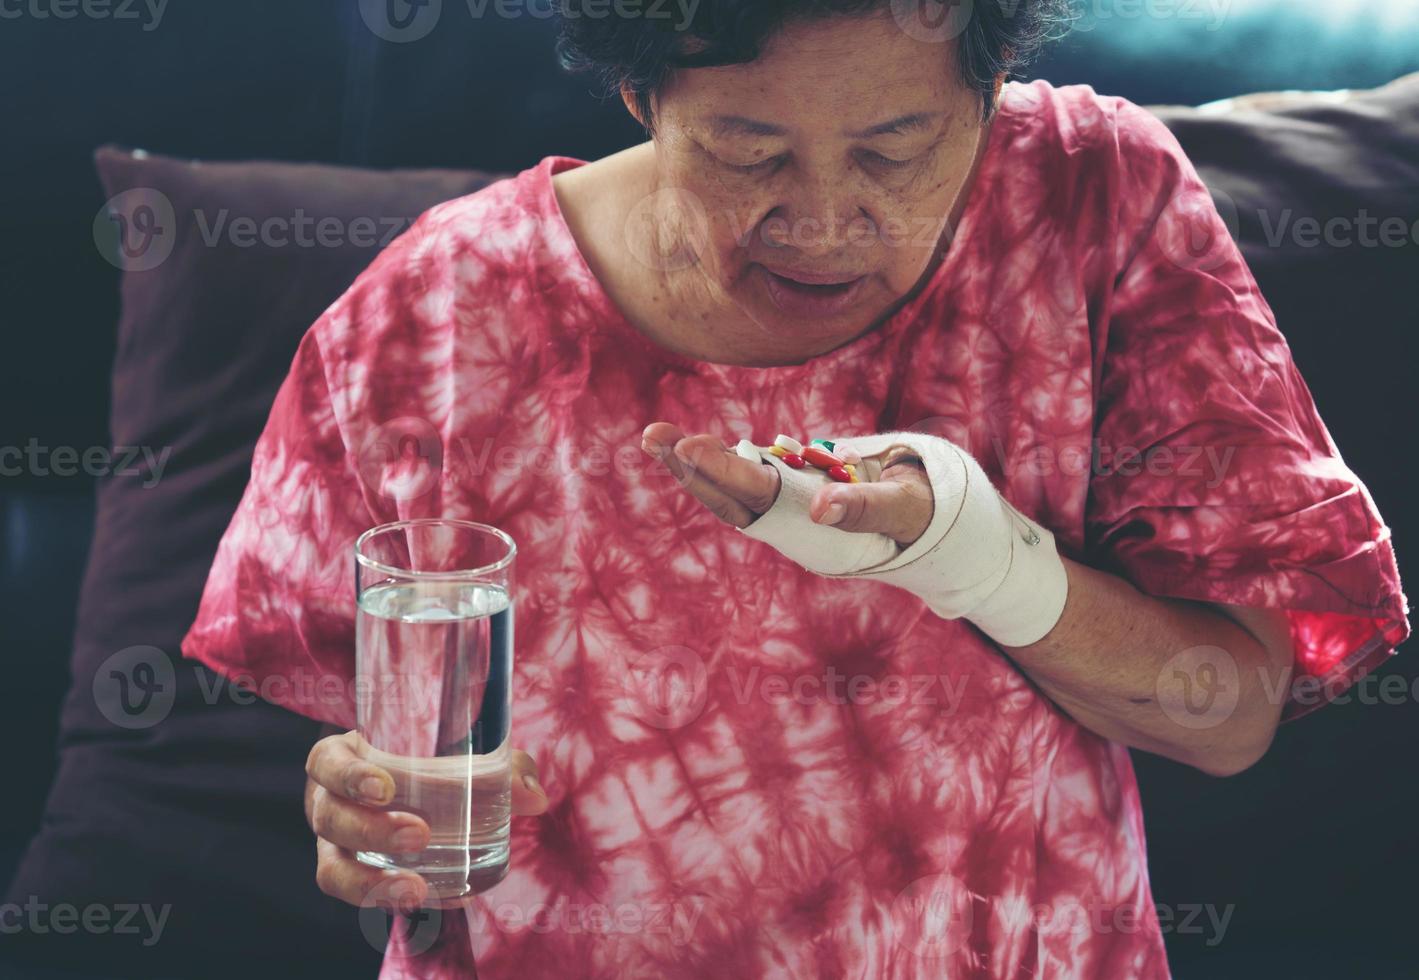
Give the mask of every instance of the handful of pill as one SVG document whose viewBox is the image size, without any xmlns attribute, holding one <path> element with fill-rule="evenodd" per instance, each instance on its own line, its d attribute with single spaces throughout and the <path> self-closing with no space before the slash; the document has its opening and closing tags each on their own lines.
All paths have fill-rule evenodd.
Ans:
<svg viewBox="0 0 1419 980">
<path fill-rule="evenodd" d="M 788 435 L 779 434 L 767 451 L 780 459 L 790 468 L 801 469 L 810 466 L 823 470 L 829 478 L 837 482 L 853 483 L 862 482 L 859 478 L 857 468 L 862 460 L 852 451 L 836 452 L 834 442 L 823 439 L 812 439 L 806 446 Z M 758 448 L 746 440 L 741 440 L 736 450 L 741 457 L 759 463 Z"/>
</svg>

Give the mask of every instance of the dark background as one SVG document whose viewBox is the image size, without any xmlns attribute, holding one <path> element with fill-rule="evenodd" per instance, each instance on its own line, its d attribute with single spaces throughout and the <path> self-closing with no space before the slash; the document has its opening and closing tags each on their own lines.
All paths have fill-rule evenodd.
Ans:
<svg viewBox="0 0 1419 980">
<path fill-rule="evenodd" d="M 561 74 L 553 59 L 551 21 L 533 17 L 474 21 L 459 0 L 446 0 L 438 26 L 421 41 L 393 45 L 368 31 L 353 0 L 249 0 L 227 4 L 172 0 L 154 30 L 140 20 L 0 18 L 0 92 L 4 92 L 0 190 L 4 234 L 0 236 L 0 445 L 104 446 L 119 274 L 94 248 L 91 225 L 104 199 L 90 157 L 95 146 L 111 141 L 172 155 L 210 159 L 314 160 L 379 167 L 440 166 L 515 172 L 552 153 L 595 159 L 641 138 L 618 104 L 594 97 L 590 81 Z M 1407 693 L 1390 703 L 1336 703 L 1282 730 L 1271 753 L 1252 770 L 1222 781 L 1139 754 L 1155 900 L 1183 917 L 1194 903 L 1232 915 L 1220 942 L 1211 929 L 1167 936 L 1177 977 L 1415 975 L 1408 911 L 1419 861 L 1410 827 L 1419 799 L 1413 772 L 1416 668 L 1406 650 L 1381 670 L 1405 677 Z M 1419 68 L 1419 18 L 1414 4 L 1235 0 L 1216 29 L 1202 15 L 1149 16 L 1101 2 L 1032 72 L 1059 84 L 1082 82 L 1140 103 L 1196 103 L 1262 89 L 1370 87 Z M 70 620 L 92 522 L 89 479 L 29 476 L 0 477 L 0 660 L 5 678 L 0 737 L 9 748 L 0 818 L 0 884 L 38 823 L 53 768 L 57 708 L 66 685 Z M 1355 467 L 1371 486 L 1402 487 L 1414 464 L 1400 452 L 1382 475 L 1380 446 L 1412 447 L 1416 412 L 1407 392 L 1384 415 L 1354 409 L 1366 393 L 1364 375 L 1337 376 L 1322 359 L 1322 343 L 1287 335 L 1337 445 L 1373 468 Z M 1412 306 L 1388 323 L 1336 323 L 1376 357 L 1416 361 L 1413 338 L 1419 319 Z M 1375 492 L 1403 563 L 1419 544 L 1414 503 L 1398 491 Z"/>
</svg>

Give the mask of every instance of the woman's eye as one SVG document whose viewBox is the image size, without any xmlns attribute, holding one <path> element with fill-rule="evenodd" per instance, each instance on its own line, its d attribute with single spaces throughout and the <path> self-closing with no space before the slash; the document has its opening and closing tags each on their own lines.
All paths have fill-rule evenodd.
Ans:
<svg viewBox="0 0 1419 980">
<path fill-rule="evenodd" d="M 748 174 L 766 173 L 777 167 L 783 160 L 782 156 L 767 158 L 752 164 L 743 165 L 726 163 L 727 167 L 737 172 Z"/>
<path fill-rule="evenodd" d="M 869 165 L 886 170 L 897 170 L 905 168 L 913 162 L 911 159 L 899 160 L 888 157 L 874 151 L 864 151 L 864 158 Z"/>
</svg>

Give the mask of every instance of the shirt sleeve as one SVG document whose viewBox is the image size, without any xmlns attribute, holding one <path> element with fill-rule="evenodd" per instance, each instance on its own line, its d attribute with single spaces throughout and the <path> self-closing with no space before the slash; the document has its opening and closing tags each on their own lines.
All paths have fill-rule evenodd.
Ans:
<svg viewBox="0 0 1419 980">
<path fill-rule="evenodd" d="M 181 644 L 183 656 L 199 661 L 272 702 L 308 716 L 346 728 L 353 727 L 354 615 L 353 546 L 356 537 L 375 523 L 359 491 L 358 476 L 336 419 L 315 328 L 303 337 L 290 370 L 281 385 L 255 449 L 249 482 L 217 549 L 195 620 Z"/>
<path fill-rule="evenodd" d="M 1389 532 L 1365 486 L 1344 462 L 1212 197 L 1167 126 L 1146 111 L 1125 101 L 1120 108 L 1116 263 L 1098 374 L 1095 457 L 1086 512 L 1086 547 L 1091 563 L 1117 571 L 1148 594 L 1285 610 L 1290 620 L 1296 667 L 1281 717 L 1294 718 L 1334 697 L 1389 656 L 1411 632 Z"/>
<path fill-rule="evenodd" d="M 354 542 L 363 531 L 390 520 L 435 515 L 438 509 L 439 434 L 429 421 L 410 368 L 424 269 L 433 260 L 427 215 L 380 254 L 304 334 L 254 449 L 248 484 L 216 551 L 196 616 L 181 644 L 182 655 L 202 662 L 266 700 L 315 719 L 347 728 L 355 727 L 355 621 Z M 386 361 L 394 370 L 378 376 L 374 367 Z M 392 417 L 377 427 L 372 420 Z"/>
</svg>

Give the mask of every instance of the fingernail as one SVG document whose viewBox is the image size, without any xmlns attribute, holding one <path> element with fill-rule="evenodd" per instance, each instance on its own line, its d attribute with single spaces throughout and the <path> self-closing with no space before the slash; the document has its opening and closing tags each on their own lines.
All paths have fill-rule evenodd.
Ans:
<svg viewBox="0 0 1419 980">
<path fill-rule="evenodd" d="M 834 500 L 828 505 L 823 514 L 820 523 L 834 525 L 841 521 L 845 515 L 845 508 L 843 504 Z"/>
<path fill-rule="evenodd" d="M 387 785 L 385 781 L 375 776 L 367 776 L 359 783 L 359 792 L 361 796 L 374 803 L 381 803 L 386 801 Z"/>
<path fill-rule="evenodd" d="M 650 455 L 655 456 L 659 454 L 659 445 L 647 439 L 643 439 L 641 442 L 641 447 L 643 451 Z"/>
<path fill-rule="evenodd" d="M 540 785 L 536 777 L 533 773 L 528 772 L 523 774 L 522 779 L 525 787 L 532 792 L 545 797 L 546 793 Z"/>
<path fill-rule="evenodd" d="M 689 447 L 682 445 L 677 445 L 674 451 L 677 458 L 684 462 L 691 462 Z"/>
<path fill-rule="evenodd" d="M 391 836 L 391 844 L 397 852 L 406 853 L 421 850 L 424 842 L 424 835 L 422 829 L 416 826 L 402 828 Z"/>
<path fill-rule="evenodd" d="M 401 913 L 412 916 L 420 911 L 422 903 L 414 886 L 410 885 L 407 889 L 401 889 L 404 893 L 398 896 L 396 900 L 397 907 Z"/>
</svg>

